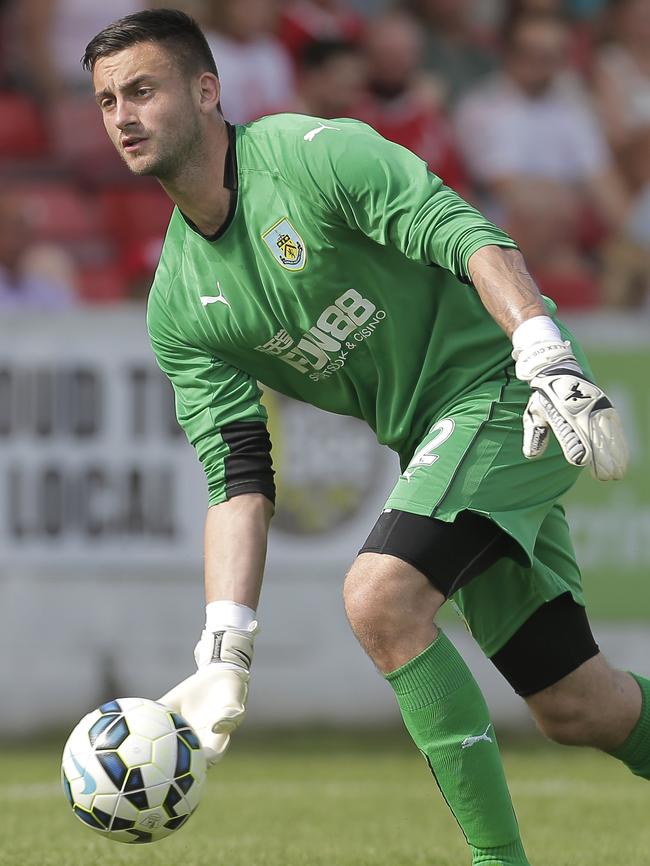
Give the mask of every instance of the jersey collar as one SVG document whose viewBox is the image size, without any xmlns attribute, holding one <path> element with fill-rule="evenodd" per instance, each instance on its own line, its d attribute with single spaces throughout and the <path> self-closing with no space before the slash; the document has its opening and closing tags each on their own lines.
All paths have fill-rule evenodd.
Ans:
<svg viewBox="0 0 650 866">
<path fill-rule="evenodd" d="M 236 133 L 235 126 L 225 121 L 228 138 L 228 146 L 225 159 L 223 185 L 230 193 L 229 209 L 225 220 L 218 230 L 210 235 L 204 234 L 181 210 L 181 215 L 188 226 L 196 233 L 206 240 L 212 242 L 218 240 L 228 229 L 234 218 L 237 206 L 238 192 L 238 171 L 236 149 Z"/>
</svg>

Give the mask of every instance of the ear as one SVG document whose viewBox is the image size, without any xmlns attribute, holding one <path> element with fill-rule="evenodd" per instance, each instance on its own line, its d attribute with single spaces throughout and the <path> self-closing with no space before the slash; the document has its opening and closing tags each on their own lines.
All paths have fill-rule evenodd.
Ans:
<svg viewBox="0 0 650 866">
<path fill-rule="evenodd" d="M 207 114 L 212 113 L 219 104 L 220 96 L 220 84 L 219 80 L 214 74 L 205 72 L 201 75 L 198 82 L 199 90 L 199 110 L 203 113 Z"/>
</svg>

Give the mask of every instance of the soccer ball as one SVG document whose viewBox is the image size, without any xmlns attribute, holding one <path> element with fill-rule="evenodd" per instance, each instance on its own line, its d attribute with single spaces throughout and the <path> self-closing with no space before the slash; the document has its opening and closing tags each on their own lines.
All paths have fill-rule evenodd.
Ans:
<svg viewBox="0 0 650 866">
<path fill-rule="evenodd" d="M 62 763 L 62 785 L 67 798 L 76 816 L 89 827 L 112 840 L 130 843 L 144 843 L 156 841 L 172 833 L 184 824 L 200 803 L 206 776 L 206 760 L 195 732 L 181 716 L 155 701 L 138 698 L 122 698 L 105 703 L 82 718 L 70 735 L 64 747 Z"/>
</svg>

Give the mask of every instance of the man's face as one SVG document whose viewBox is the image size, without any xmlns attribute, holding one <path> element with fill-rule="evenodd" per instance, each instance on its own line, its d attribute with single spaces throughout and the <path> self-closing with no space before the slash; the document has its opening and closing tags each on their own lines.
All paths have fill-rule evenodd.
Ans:
<svg viewBox="0 0 650 866">
<path fill-rule="evenodd" d="M 393 13 L 377 19 L 369 27 L 365 44 L 365 52 L 369 65 L 370 76 L 373 81 L 396 87 L 408 86 L 418 68 L 422 52 L 422 38 L 420 30 L 411 19 L 399 13 Z"/>
<path fill-rule="evenodd" d="M 143 42 L 98 60 L 93 71 L 93 81 L 96 97 L 108 135 L 127 166 L 136 175 L 153 175 L 162 180 L 175 178 L 187 163 L 199 142 L 201 131 L 198 101 L 189 78 L 166 50 L 157 43 Z"/>
<path fill-rule="evenodd" d="M 416 4 L 416 8 L 432 25 L 445 28 L 449 27 L 453 28 L 464 27 L 469 19 L 470 12 L 468 0 L 419 0 Z"/>
<path fill-rule="evenodd" d="M 331 58 L 318 69 L 305 75 L 304 81 L 313 109 L 317 115 L 327 118 L 347 116 L 362 98 L 366 82 L 366 67 L 362 56 L 354 50 Z"/>
<path fill-rule="evenodd" d="M 506 65 L 509 73 L 519 87 L 533 97 L 543 95 L 554 82 L 566 63 L 568 50 L 568 40 L 566 28 L 559 22 L 532 21 L 521 24 L 513 35 L 506 57 Z"/>
<path fill-rule="evenodd" d="M 274 30 L 280 10 L 278 0 L 229 0 L 224 5 L 222 1 L 220 13 L 225 30 L 232 36 L 245 42 L 270 34 Z"/>
</svg>

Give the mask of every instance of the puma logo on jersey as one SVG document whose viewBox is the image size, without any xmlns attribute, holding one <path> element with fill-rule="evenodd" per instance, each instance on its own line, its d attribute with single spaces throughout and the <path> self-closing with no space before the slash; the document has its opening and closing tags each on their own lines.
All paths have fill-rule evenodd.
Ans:
<svg viewBox="0 0 650 866">
<path fill-rule="evenodd" d="M 224 304 L 230 308 L 230 303 L 223 294 L 219 280 L 217 283 L 217 287 L 219 294 L 215 296 L 211 296 L 206 295 L 200 296 L 201 303 L 204 307 L 210 304 L 219 302 Z"/>
<path fill-rule="evenodd" d="M 336 131 L 340 131 L 340 129 L 335 127 L 320 123 L 319 126 L 311 130 L 304 135 L 304 140 L 309 142 L 313 141 L 316 136 L 326 129 Z"/>
<path fill-rule="evenodd" d="M 492 739 L 488 736 L 488 732 L 492 724 L 488 724 L 487 728 L 483 734 L 476 736 L 469 736 L 464 739 L 461 744 L 462 749 L 470 748 L 480 741 L 484 741 L 492 744 Z"/>
</svg>

